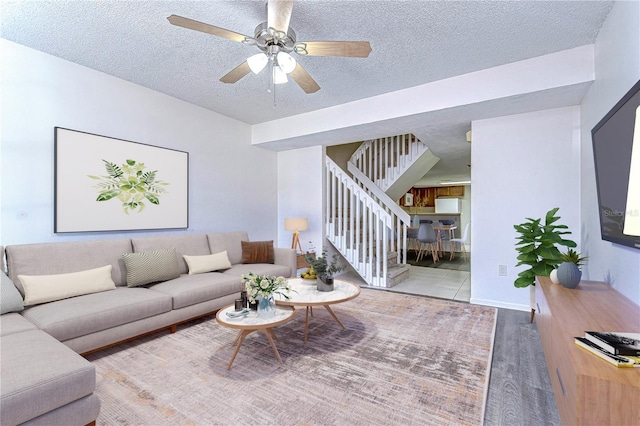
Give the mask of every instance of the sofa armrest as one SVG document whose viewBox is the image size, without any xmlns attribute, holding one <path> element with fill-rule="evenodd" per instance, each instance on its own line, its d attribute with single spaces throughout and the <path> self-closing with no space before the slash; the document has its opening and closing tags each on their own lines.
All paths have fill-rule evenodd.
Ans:
<svg viewBox="0 0 640 426">
<path fill-rule="evenodd" d="M 288 277 L 295 277 L 297 274 L 297 260 L 296 253 L 295 249 L 287 248 L 280 248 L 274 247 L 274 263 L 278 265 L 288 266 L 291 271 L 291 275 Z"/>
</svg>

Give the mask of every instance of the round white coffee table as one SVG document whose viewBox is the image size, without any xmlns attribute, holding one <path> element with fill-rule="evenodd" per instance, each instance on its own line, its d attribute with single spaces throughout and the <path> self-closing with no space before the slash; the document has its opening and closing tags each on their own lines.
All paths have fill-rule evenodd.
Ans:
<svg viewBox="0 0 640 426">
<path fill-rule="evenodd" d="M 272 338 L 278 339 L 273 330 L 273 327 L 283 324 L 291 320 L 295 314 L 295 309 L 291 306 L 277 306 L 275 317 L 271 318 L 259 318 L 256 311 L 251 310 L 248 314 L 239 317 L 231 318 L 226 313 L 236 314 L 235 307 L 232 305 L 221 309 L 217 312 L 216 317 L 217 322 L 221 325 L 230 328 L 238 329 L 239 332 L 233 343 L 236 347 L 227 368 L 230 369 L 237 354 L 246 336 L 255 331 L 259 330 L 265 334 L 271 346 L 278 361 L 283 365 L 283 362 Z"/>
<path fill-rule="evenodd" d="M 306 311 L 304 335 L 304 342 L 306 345 L 308 336 L 309 314 L 313 306 L 323 306 L 340 326 L 344 329 L 344 326 L 329 305 L 341 303 L 354 299 L 360 294 L 360 287 L 350 282 L 338 279 L 334 279 L 334 290 L 329 292 L 321 292 L 317 290 L 315 280 L 307 280 L 300 278 L 290 278 L 288 282 L 293 291 L 288 294 L 289 300 L 280 295 L 275 295 L 276 304 L 279 306 L 306 306 Z"/>
</svg>

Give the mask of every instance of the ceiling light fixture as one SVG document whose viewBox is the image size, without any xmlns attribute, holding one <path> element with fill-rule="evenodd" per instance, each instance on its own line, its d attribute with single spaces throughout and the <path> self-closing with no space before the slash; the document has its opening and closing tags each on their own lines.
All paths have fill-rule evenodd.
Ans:
<svg viewBox="0 0 640 426">
<path fill-rule="evenodd" d="M 282 50 L 279 45 L 268 45 L 265 53 L 258 53 L 247 58 L 247 63 L 250 69 L 254 74 L 258 74 L 265 68 L 267 64 L 270 64 L 269 86 L 266 92 L 273 93 L 273 99 L 274 107 L 276 104 L 275 85 L 288 83 L 287 74 L 293 72 L 297 66 L 297 61 L 288 53 Z"/>
<path fill-rule="evenodd" d="M 466 185 L 471 184 L 471 180 L 450 181 L 448 180 L 441 180 L 440 183 L 442 185 Z"/>
<path fill-rule="evenodd" d="M 247 59 L 247 63 L 252 72 L 256 74 L 260 73 L 266 66 L 269 60 L 268 56 L 264 53 L 259 53 L 252 56 Z"/>
<path fill-rule="evenodd" d="M 273 83 L 277 85 L 278 84 L 283 84 L 288 82 L 287 76 L 285 72 L 281 69 L 281 67 L 276 64 L 274 64 L 273 71 Z"/>
<path fill-rule="evenodd" d="M 297 64 L 296 59 L 286 52 L 280 51 L 276 57 L 278 65 L 284 73 L 288 74 L 292 72 L 296 68 Z"/>
</svg>

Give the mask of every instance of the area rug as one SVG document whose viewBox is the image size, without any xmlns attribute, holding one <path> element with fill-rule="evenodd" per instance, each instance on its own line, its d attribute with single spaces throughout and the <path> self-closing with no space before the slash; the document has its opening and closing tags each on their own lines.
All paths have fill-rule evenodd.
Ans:
<svg viewBox="0 0 640 426">
<path fill-rule="evenodd" d="M 344 331 L 324 308 L 315 307 L 310 323 L 308 344 L 303 344 L 304 309 L 298 309 L 293 320 L 275 329 L 279 340 L 276 344 L 284 363 L 279 365 L 263 333 L 251 333 L 243 344 L 231 369 L 227 370 L 237 331 L 218 325 L 214 317 L 199 320 L 179 327 L 176 334 L 162 333 L 136 340 L 86 357 L 95 365 L 97 372 L 97 393 L 102 403 L 97 425 L 337 425 L 482 424 L 492 351 L 496 316 L 495 308 L 362 288 L 359 298 L 332 307 L 345 327 Z"/>
<path fill-rule="evenodd" d="M 423 257 L 420 261 L 416 261 L 415 255 L 411 251 L 407 257 L 407 263 L 416 266 L 427 267 L 432 268 L 447 269 L 470 272 L 470 253 L 467 253 L 467 258 L 465 259 L 460 252 L 455 256 L 453 260 L 449 260 L 449 253 L 445 252 L 443 256 L 434 264 L 432 257 Z"/>
</svg>

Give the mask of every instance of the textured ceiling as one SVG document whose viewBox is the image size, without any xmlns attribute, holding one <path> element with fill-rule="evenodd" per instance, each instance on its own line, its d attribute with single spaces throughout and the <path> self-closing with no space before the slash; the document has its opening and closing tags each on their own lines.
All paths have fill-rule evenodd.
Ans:
<svg viewBox="0 0 640 426">
<path fill-rule="evenodd" d="M 322 1 L 300 0 L 295 2 L 290 24 L 300 41 L 354 40 L 371 42 L 372 52 L 368 58 L 296 57 L 322 88 L 316 94 L 307 95 L 292 81 L 277 88 L 277 107 L 267 92 L 266 73 L 248 75 L 232 86 L 217 80 L 258 50 L 254 47 L 171 25 L 166 18 L 175 14 L 252 36 L 257 25 L 266 20 L 266 3 L 261 1 L 25 1 L 0 0 L 1 37 L 155 90 L 251 124 L 269 121 L 508 63 L 593 43 L 613 3 L 600 1 Z M 425 138 L 438 135 L 442 167 L 447 171 L 447 157 L 456 158 L 456 168 L 469 163 L 470 150 L 463 137 L 473 116 L 461 110 L 441 117 L 423 128 L 407 129 Z M 486 118 L 491 111 L 474 111 Z M 454 139 L 463 145 L 448 146 Z"/>
</svg>

